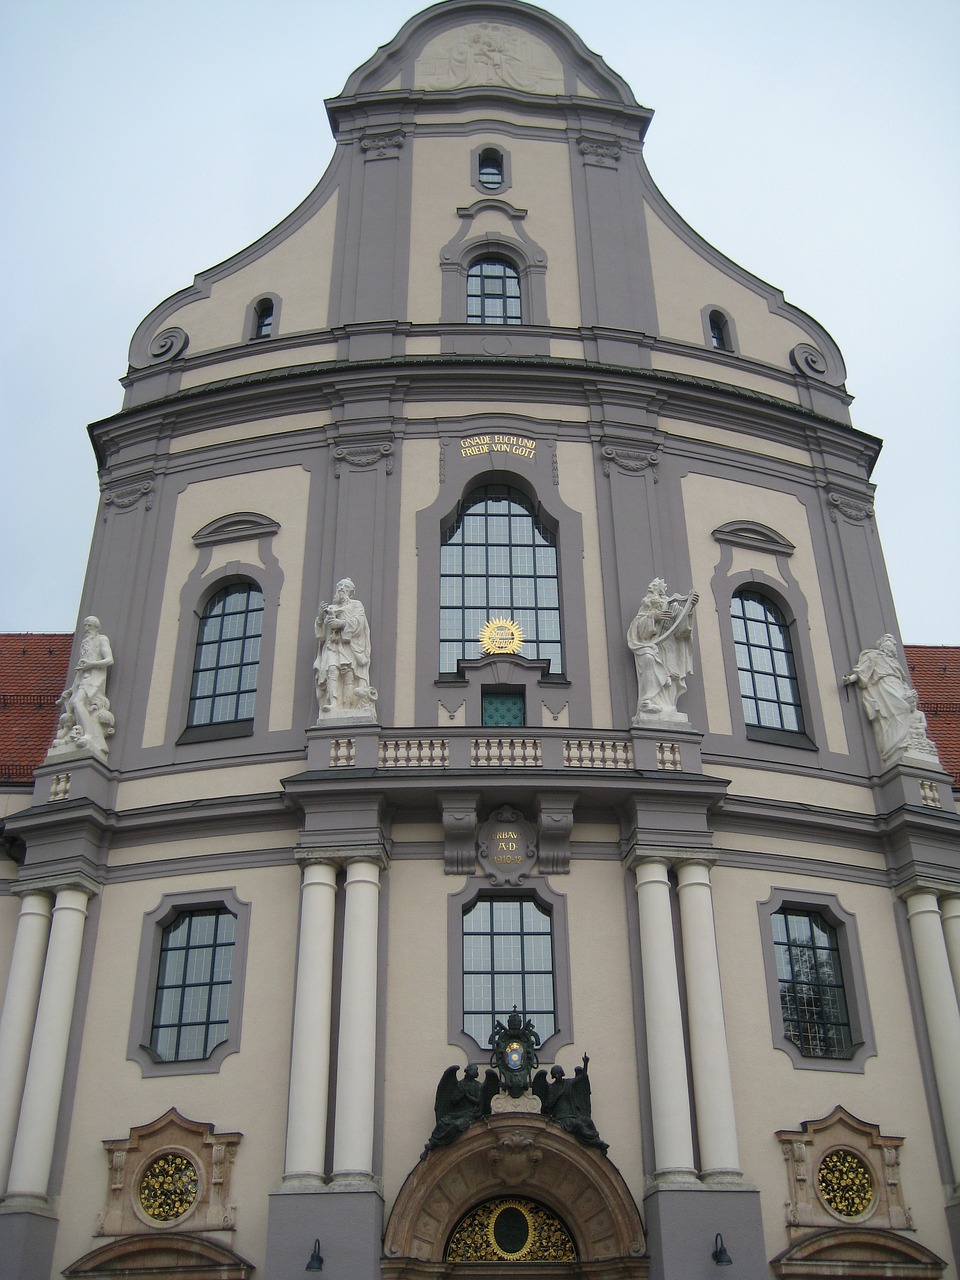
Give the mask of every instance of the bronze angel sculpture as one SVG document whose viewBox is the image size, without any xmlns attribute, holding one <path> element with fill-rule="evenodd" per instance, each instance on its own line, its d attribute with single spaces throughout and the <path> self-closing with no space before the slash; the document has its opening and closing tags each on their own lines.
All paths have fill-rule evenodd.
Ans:
<svg viewBox="0 0 960 1280">
<path fill-rule="evenodd" d="M 541 1102 L 541 1112 L 554 1120 L 564 1129 L 581 1142 L 597 1149 L 604 1154 L 608 1151 L 608 1144 L 602 1141 L 591 1115 L 591 1089 L 587 1072 L 589 1057 L 585 1054 L 582 1061 L 583 1065 L 576 1067 L 573 1079 L 566 1077 L 563 1068 L 557 1064 L 552 1067 L 549 1081 L 545 1070 L 539 1070 L 532 1080 L 532 1090 Z"/>
<path fill-rule="evenodd" d="M 487 1069 L 482 1084 L 479 1079 L 479 1068 L 473 1063 L 464 1068 L 463 1078 L 458 1080 L 458 1067 L 454 1065 L 445 1070 L 437 1087 L 435 1103 L 435 1126 L 421 1155 L 421 1161 L 434 1148 L 450 1144 L 472 1124 L 491 1113 L 491 1100 L 500 1090 L 499 1078 L 495 1072 Z"/>
</svg>

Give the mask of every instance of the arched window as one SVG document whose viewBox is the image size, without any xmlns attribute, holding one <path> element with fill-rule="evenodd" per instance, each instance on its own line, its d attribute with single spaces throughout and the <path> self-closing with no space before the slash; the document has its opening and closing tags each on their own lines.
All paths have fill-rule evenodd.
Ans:
<svg viewBox="0 0 960 1280">
<path fill-rule="evenodd" d="M 479 183 L 485 188 L 491 190 L 497 189 L 503 185 L 504 177 L 503 155 L 496 148 L 486 148 L 480 154 L 478 164 L 478 171 Z"/>
<path fill-rule="evenodd" d="M 739 591 L 731 599 L 731 614 L 744 719 L 747 725 L 803 733 L 804 725 L 796 669 L 788 626 L 783 612 L 768 597 L 752 591 Z"/>
<path fill-rule="evenodd" d="M 507 260 L 496 257 L 485 257 L 476 260 L 469 268 L 467 278 L 467 297 L 466 320 L 472 324 L 522 324 L 520 284 L 518 272 Z"/>
<path fill-rule="evenodd" d="M 714 348 L 723 351 L 732 351 L 728 322 L 723 313 L 717 310 L 712 310 L 709 315 L 709 325 L 712 344 Z"/>
<path fill-rule="evenodd" d="M 511 486 L 488 484 L 474 490 L 465 498 L 458 522 L 445 537 L 441 549 L 440 672 L 456 672 L 458 659 L 481 658 L 480 633 L 487 623 L 499 618 L 510 618 L 523 632 L 522 657 L 548 660 L 552 674 L 562 672 L 558 564 L 555 536 L 537 517 L 534 505 L 528 495 Z"/>
<path fill-rule="evenodd" d="M 253 719 L 263 613 L 263 596 L 258 586 L 250 582 L 240 582 L 219 591 L 208 601 L 200 621 L 195 656 L 188 719 L 188 726 L 211 725 Z"/>
<path fill-rule="evenodd" d="M 274 302 L 266 297 L 256 304 L 255 313 L 254 338 L 259 339 L 264 339 L 272 336 L 274 317 Z"/>
</svg>

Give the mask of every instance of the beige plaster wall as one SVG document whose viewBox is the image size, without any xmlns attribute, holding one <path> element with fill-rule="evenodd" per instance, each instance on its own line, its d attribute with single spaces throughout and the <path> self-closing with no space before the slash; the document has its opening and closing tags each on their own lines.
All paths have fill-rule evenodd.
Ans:
<svg viewBox="0 0 960 1280">
<path fill-rule="evenodd" d="M 747 371 L 740 365 L 729 365 L 716 361 L 684 356 L 654 348 L 650 361 L 654 369 L 683 374 L 746 388 L 793 403 L 799 403 L 799 392 L 796 386 L 775 378 L 769 378 Z M 697 340 L 688 336 L 687 341 L 698 341 L 699 345 L 703 345 L 702 326 Z M 696 317 L 699 323 L 699 310 Z"/>
<path fill-rule="evenodd" d="M 612 709 L 606 657 L 607 650 L 600 551 L 600 538 L 594 475 L 592 446 L 588 443 L 557 441 L 557 454 L 560 496 L 567 505 L 581 514 L 584 544 L 583 565 L 586 607 L 587 640 L 593 728 L 607 728 L 612 726 Z"/>
<path fill-rule="evenodd" d="M 537 420 L 573 422 L 589 422 L 589 409 L 582 403 L 532 403 L 528 401 L 490 400 L 485 402 L 475 398 L 462 400 L 410 400 L 404 404 L 404 416 L 411 420 L 423 418 L 440 419 L 451 417 L 466 419 L 461 434 L 465 436 L 474 431 L 486 430 L 486 426 L 471 427 L 468 420 L 491 414 L 514 417 L 518 430 L 536 431 Z M 513 429 L 505 425 L 504 430 Z"/>
<path fill-rule="evenodd" d="M 401 477 L 400 520 L 397 543 L 398 607 L 396 635 L 407 637 L 406 643 L 396 646 L 395 689 L 395 727 L 415 725 L 416 661 L 416 630 L 418 602 L 418 573 L 416 523 L 417 512 L 435 503 L 439 493 L 439 441 L 435 439 L 423 440 L 406 440 Z"/>
<path fill-rule="evenodd" d="M 177 838 L 173 840 L 152 840 L 145 836 L 142 842 L 132 840 L 123 845 L 112 844 L 109 855 L 109 865 L 113 868 L 142 865 L 171 859 L 200 858 L 215 854 L 220 855 L 253 853 L 257 854 L 268 851 L 285 853 L 293 849 L 300 835 L 300 825 L 292 814 L 289 821 L 280 827 L 257 833 L 219 831 L 214 839 L 208 836 L 200 838 Z"/>
<path fill-rule="evenodd" d="M 317 340 L 291 346 L 270 346 L 269 341 L 252 344 L 237 356 L 235 347 L 221 360 L 207 359 L 193 367 L 188 364 L 181 377 L 181 389 L 185 390 L 221 380 L 307 363 L 333 361 L 337 358 L 338 350 L 336 341 Z M 287 315 L 284 310 L 280 321 Z"/>
<path fill-rule="evenodd" d="M 740 350 L 743 356 L 790 369 L 789 352 L 800 341 L 810 342 L 810 335 L 797 325 L 770 312 L 765 299 L 701 257 L 647 206 L 646 217 L 660 330 L 664 337 L 704 346 L 701 308 L 710 304 L 719 306 L 730 313 L 734 319 Z"/>
<path fill-rule="evenodd" d="M 117 884 L 104 889 L 91 986 L 64 1176 L 54 1274 L 99 1243 L 91 1236 L 107 1195 L 108 1165 L 101 1141 L 127 1136 L 131 1127 L 155 1120 L 173 1104 L 189 1119 L 213 1123 L 218 1130 L 243 1132 L 233 1169 L 231 1201 L 241 1207 L 229 1244 L 260 1269 L 264 1262 L 268 1195 L 279 1184 L 282 1173 L 300 875 L 296 866 Z M 144 914 L 156 909 L 164 893 L 229 888 L 252 905 L 240 1052 L 227 1058 L 218 1073 L 144 1079 L 138 1064 L 125 1060 Z"/>
<path fill-rule="evenodd" d="M 231 443 L 278 436 L 296 432 L 316 429 L 330 424 L 334 418 L 328 409 L 299 414 L 287 414 L 274 418 L 208 428 L 202 431 L 187 433 L 176 437 L 171 441 L 170 452 L 175 454 Z"/>
<path fill-rule="evenodd" d="M 797 498 L 781 491 L 691 472 L 681 482 L 693 582 L 704 598 L 696 615 L 709 725 L 712 732 L 731 733 L 731 717 L 721 650 L 720 629 L 728 620 L 718 618 L 708 599 L 711 580 L 723 549 L 712 537 L 712 529 L 735 519 L 752 519 L 764 524 L 788 538 L 796 549 L 790 561 L 791 570 L 806 601 L 814 670 L 806 673 L 809 697 L 819 697 L 829 750 L 843 754 L 849 752 L 842 717 L 837 676 L 834 669 L 807 511 Z M 774 555 L 758 550 L 752 554 L 753 568 L 776 576 Z"/>
<path fill-rule="evenodd" d="M 234 796 L 248 796 L 281 790 L 281 779 L 291 774 L 291 760 L 285 759 L 272 763 L 196 770 L 192 772 L 172 773 L 162 769 L 156 773 L 122 782 L 118 785 L 117 806 L 119 810 Z M 297 763 L 297 768 L 302 767 L 302 758 Z"/>
<path fill-rule="evenodd" d="M 902 1151 L 902 1185 L 906 1203 L 913 1207 L 919 1239 L 943 1257 L 949 1256 L 941 1191 L 921 1075 L 912 1036 L 903 1034 L 913 1023 L 899 949 L 890 943 L 896 938 L 893 897 L 886 889 L 816 877 L 777 875 L 718 867 L 713 875 L 715 913 L 718 924 L 718 947 L 724 994 L 724 1010 L 731 1061 L 742 1164 L 746 1178 L 762 1190 L 767 1256 L 773 1256 L 787 1245 L 783 1207 L 788 1188 L 783 1156 L 774 1135 L 778 1129 L 798 1129 L 803 1121 L 825 1117 L 838 1103 L 862 1120 L 878 1124 L 884 1134 L 908 1137 Z M 863 1074 L 794 1068 L 786 1053 L 773 1048 L 760 943 L 757 903 L 767 900 L 773 888 L 836 894 L 843 908 L 855 915 L 879 1056 L 868 1060 Z"/>
<path fill-rule="evenodd" d="M 734 430 L 712 425 L 684 421 L 662 417 L 659 423 L 660 427 L 674 437 L 716 444 L 728 449 L 734 449 L 762 456 L 796 463 L 803 466 L 811 465 L 809 451 L 757 436 L 743 434 Z"/>
<path fill-rule="evenodd" d="M 730 782 L 730 793 L 791 802 L 868 815 L 876 814 L 876 805 L 872 791 L 868 788 L 786 771 L 732 767 L 705 763 L 703 769 L 705 774 L 726 779 Z"/>
<path fill-rule="evenodd" d="M 269 725 L 271 730 L 290 728 L 293 722 L 293 696 L 305 546 L 309 475 L 300 467 L 285 467 L 201 481 L 189 485 L 178 497 L 159 624 L 143 741 L 144 748 L 164 742 L 168 707 L 171 696 L 175 649 L 180 626 L 193 626 L 193 618 L 180 616 L 180 592 L 202 553 L 192 542 L 193 534 L 214 518 L 240 510 L 253 510 L 277 519 L 282 527 L 270 543 L 284 573 L 284 586 L 277 607 L 277 631 Z M 244 558 L 236 542 L 212 547 L 212 559 L 206 580 L 213 580 L 223 566 Z M 261 565 L 257 543 L 242 544 L 248 562 Z"/>
<path fill-rule="evenodd" d="M 247 336 L 244 331 L 248 304 L 268 292 L 281 296 L 280 333 L 291 333 L 321 329 L 327 324 L 338 192 L 335 188 L 320 208 L 301 226 L 284 240 L 247 265 L 239 268 L 212 284 L 209 298 L 189 302 L 165 318 L 161 327 L 181 326 L 189 336 L 188 355 L 242 342 Z M 202 381 L 214 380 L 208 370 Z"/>
</svg>

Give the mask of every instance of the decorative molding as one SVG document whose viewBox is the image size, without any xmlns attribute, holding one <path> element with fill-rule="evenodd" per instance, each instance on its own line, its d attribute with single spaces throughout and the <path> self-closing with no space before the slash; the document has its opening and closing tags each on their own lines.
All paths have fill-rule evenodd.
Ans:
<svg viewBox="0 0 960 1280">
<path fill-rule="evenodd" d="M 173 326 L 156 333 L 147 346 L 147 359 L 144 367 L 171 361 L 183 353 L 187 348 L 189 341 L 189 337 L 186 331 L 178 326 Z"/>
<path fill-rule="evenodd" d="M 144 505 L 146 510 L 151 510 L 153 503 L 153 493 L 154 485 L 152 480 L 148 480 L 124 485 L 105 491 L 103 495 L 104 514 L 103 518 L 105 522 L 109 513 L 109 508 L 113 508 L 119 511 L 129 510 L 145 499 Z"/>
<path fill-rule="evenodd" d="M 921 779 L 919 784 L 920 788 L 921 801 L 923 805 L 935 808 L 942 808 L 938 787 L 936 783 L 928 779 Z M 51 790 L 51 800 L 54 798 Z M 69 775 L 67 777 L 69 783 Z"/>
<path fill-rule="evenodd" d="M 477 867 L 482 874 L 486 875 L 493 886 L 519 886 L 534 870 L 537 857 L 537 843 L 532 825 L 525 820 L 519 811 L 507 805 L 496 810 L 480 827 L 477 834 Z"/>
<path fill-rule="evenodd" d="M 356 760 L 356 740 L 352 738 L 332 738 L 330 743 L 329 768 L 354 767 Z"/>
<path fill-rule="evenodd" d="M 828 501 L 830 505 L 830 518 L 835 524 L 838 519 L 838 512 L 851 522 L 857 523 L 874 519 L 874 508 L 872 504 L 861 499 L 857 500 L 848 495 L 834 491 L 828 493 Z"/>
<path fill-rule="evenodd" d="M 220 517 L 208 523 L 193 535 L 193 542 L 198 546 L 210 545 L 255 539 L 266 536 L 272 537 L 282 528 L 277 520 L 259 513 L 244 511 Z"/>
<path fill-rule="evenodd" d="M 71 773 L 55 774 L 51 780 L 49 796 L 50 803 L 63 801 L 68 799 L 70 793 L 72 777 Z"/>
<path fill-rule="evenodd" d="M 611 473 L 611 463 L 621 474 L 638 475 L 648 469 L 652 469 L 654 482 L 658 482 L 657 468 L 660 460 L 659 451 L 647 451 L 626 447 L 617 447 L 610 445 L 603 445 L 601 451 L 603 475 L 609 477 Z"/>
<path fill-rule="evenodd" d="M 682 771 L 682 766 L 681 754 L 679 744 L 675 742 L 658 742 L 656 744 L 656 751 L 657 769 L 664 771 Z"/>
<path fill-rule="evenodd" d="M 455 793 L 439 796 L 445 840 L 444 847 L 444 874 L 470 875 L 474 870 L 476 865 L 476 850 L 478 793 Z"/>
<path fill-rule="evenodd" d="M 818 348 L 806 343 L 799 343 L 790 351 L 790 361 L 800 373 L 813 376 L 819 379 L 825 378 L 828 372 L 828 365 L 825 358 Z"/>
<path fill-rule="evenodd" d="M 768 526 L 748 520 L 736 520 L 725 523 L 712 531 L 712 537 L 718 542 L 766 552 L 773 555 L 790 557 L 795 552 L 795 546 L 788 539 Z"/>
<path fill-rule="evenodd" d="M 398 129 L 392 132 L 373 135 L 366 135 L 360 139 L 360 147 L 365 160 L 373 160 L 387 157 L 390 152 L 396 153 L 402 148 L 405 138 L 404 132 Z"/>
<path fill-rule="evenodd" d="M 334 450 L 334 476 L 339 479 L 341 474 L 341 467 L 344 463 L 352 468 L 363 469 L 378 465 L 382 460 L 386 459 L 386 474 L 393 474 L 394 460 L 394 447 L 390 442 L 377 445 L 339 446 Z"/>
<path fill-rule="evenodd" d="M 570 869 L 570 838 L 573 827 L 573 815 L 576 793 L 546 793 L 537 795 L 538 809 L 538 856 L 539 869 L 542 874 L 568 874 Z"/>
<path fill-rule="evenodd" d="M 591 164 L 602 167 L 610 167 L 615 168 L 619 163 L 622 152 L 621 144 L 614 140 L 603 140 L 581 136 L 577 141 L 578 148 L 583 158 L 585 164 Z"/>
</svg>

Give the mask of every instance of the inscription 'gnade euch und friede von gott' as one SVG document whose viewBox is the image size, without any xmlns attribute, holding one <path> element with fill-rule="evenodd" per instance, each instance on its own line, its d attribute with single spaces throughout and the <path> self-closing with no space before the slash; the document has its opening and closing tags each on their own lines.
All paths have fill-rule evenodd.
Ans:
<svg viewBox="0 0 960 1280">
<path fill-rule="evenodd" d="M 532 459 L 535 457 L 536 443 L 534 439 L 512 434 L 481 434 L 460 439 L 462 457 L 469 457 L 493 453 L 504 453 Z"/>
</svg>

